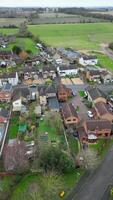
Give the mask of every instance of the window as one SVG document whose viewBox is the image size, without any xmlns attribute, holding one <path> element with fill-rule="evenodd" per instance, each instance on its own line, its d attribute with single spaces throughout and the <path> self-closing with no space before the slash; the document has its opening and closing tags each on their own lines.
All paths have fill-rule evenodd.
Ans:
<svg viewBox="0 0 113 200">
<path fill-rule="evenodd" d="M 71 122 L 71 119 L 68 119 L 67 122 Z"/>
</svg>

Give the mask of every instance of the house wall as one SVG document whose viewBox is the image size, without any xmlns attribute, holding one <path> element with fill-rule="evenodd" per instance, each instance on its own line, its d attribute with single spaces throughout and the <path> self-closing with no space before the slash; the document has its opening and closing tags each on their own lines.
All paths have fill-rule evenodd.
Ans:
<svg viewBox="0 0 113 200">
<path fill-rule="evenodd" d="M 40 105 L 44 105 L 43 106 L 47 105 L 47 100 L 46 96 L 40 96 Z"/>
<path fill-rule="evenodd" d="M 73 116 L 71 117 L 69 117 L 65 119 L 66 118 L 62 118 L 64 119 L 64 123 L 66 126 L 69 125 L 74 125 L 78 124 L 79 121 L 78 118 L 77 118 Z"/>
<path fill-rule="evenodd" d="M 96 59 L 84 60 L 82 56 L 79 60 L 79 64 L 84 65 L 82 66 L 93 65 L 93 66 L 96 65 L 98 63 L 98 59 Z"/>
<path fill-rule="evenodd" d="M 72 69 L 64 70 L 60 70 L 59 66 L 57 69 L 58 74 L 62 77 L 66 76 L 67 75 L 77 75 L 78 73 L 78 69 Z"/>
<path fill-rule="evenodd" d="M 22 103 L 21 99 L 14 101 L 13 104 L 13 111 L 21 111 Z"/>
</svg>

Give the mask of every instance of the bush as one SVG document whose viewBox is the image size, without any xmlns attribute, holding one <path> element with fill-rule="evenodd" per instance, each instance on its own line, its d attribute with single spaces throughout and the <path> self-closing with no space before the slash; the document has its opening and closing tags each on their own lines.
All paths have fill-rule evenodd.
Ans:
<svg viewBox="0 0 113 200">
<path fill-rule="evenodd" d="M 113 43 L 112 41 L 109 45 L 109 47 L 112 51 L 113 49 Z"/>
<path fill-rule="evenodd" d="M 16 45 L 15 46 L 14 45 L 12 49 L 13 53 L 14 53 L 18 55 L 22 52 L 22 51 L 21 47 L 20 47 Z"/>
</svg>

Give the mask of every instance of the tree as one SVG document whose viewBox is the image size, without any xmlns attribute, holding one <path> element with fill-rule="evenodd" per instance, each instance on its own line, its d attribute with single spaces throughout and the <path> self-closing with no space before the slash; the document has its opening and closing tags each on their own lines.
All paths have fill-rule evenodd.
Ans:
<svg viewBox="0 0 113 200">
<path fill-rule="evenodd" d="M 15 46 L 14 45 L 12 49 L 13 53 L 14 53 L 18 55 L 20 54 L 22 50 L 21 47 L 20 47 L 16 45 Z"/>
<path fill-rule="evenodd" d="M 63 173 L 71 171 L 73 168 L 74 167 L 73 162 L 69 156 L 65 153 L 60 150 L 59 148 L 51 146 L 47 146 L 46 148 L 41 151 L 39 159 L 39 165 L 45 173 L 47 173 L 51 171 L 55 171 L 59 173 Z"/>
<path fill-rule="evenodd" d="M 63 131 L 63 126 L 61 117 L 59 113 L 49 112 L 46 116 L 45 121 L 47 122 L 45 123 L 54 128 L 56 128 L 56 129 L 60 135 L 61 134 L 62 134 L 64 130 Z"/>
<path fill-rule="evenodd" d="M 29 167 L 29 163 L 27 158 L 25 154 L 26 152 L 26 147 L 24 142 L 22 141 L 16 141 L 11 145 L 6 145 L 5 149 L 4 150 L 3 159 L 4 157 L 4 162 L 5 170 L 8 171 L 12 171 L 17 173 L 21 173 L 27 171 Z"/>
<path fill-rule="evenodd" d="M 109 45 L 109 47 L 112 51 L 113 49 L 113 43 L 112 41 Z"/>
</svg>

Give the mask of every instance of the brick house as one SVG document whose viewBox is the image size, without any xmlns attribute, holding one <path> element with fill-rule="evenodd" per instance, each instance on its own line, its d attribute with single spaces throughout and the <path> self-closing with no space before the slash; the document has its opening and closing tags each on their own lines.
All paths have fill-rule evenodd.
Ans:
<svg viewBox="0 0 113 200">
<path fill-rule="evenodd" d="M 109 137 L 111 135 L 112 129 L 112 123 L 110 121 L 104 120 L 89 120 L 85 122 L 84 121 L 83 127 L 81 127 L 77 129 L 78 131 L 79 136 L 80 140 L 84 143 L 93 143 L 97 141 L 99 137 Z"/>
<path fill-rule="evenodd" d="M 67 101 L 68 97 L 71 97 L 72 95 L 72 90 L 70 88 L 66 88 L 66 86 L 62 84 L 61 83 L 58 87 L 57 93 L 58 97 L 58 100 L 62 102 L 63 102 Z"/>
<path fill-rule="evenodd" d="M 94 104 L 101 102 L 106 103 L 106 100 L 102 94 L 101 91 L 96 88 L 92 88 L 88 90 L 87 91 L 88 97 L 88 101 L 92 102 Z"/>
<path fill-rule="evenodd" d="M 64 103 L 62 106 L 61 110 L 61 114 L 64 122 L 64 125 L 67 127 L 71 125 L 76 126 L 79 122 L 79 118 L 77 113 L 75 109 L 71 103 Z"/>
<path fill-rule="evenodd" d="M 110 106 L 108 104 L 101 102 L 95 104 L 95 108 L 96 114 L 99 119 L 107 120 L 112 122 L 113 120 L 113 113 L 110 109 Z"/>
<path fill-rule="evenodd" d="M 7 123 L 8 118 L 9 114 L 8 110 L 0 108 L 0 123 Z"/>
</svg>

